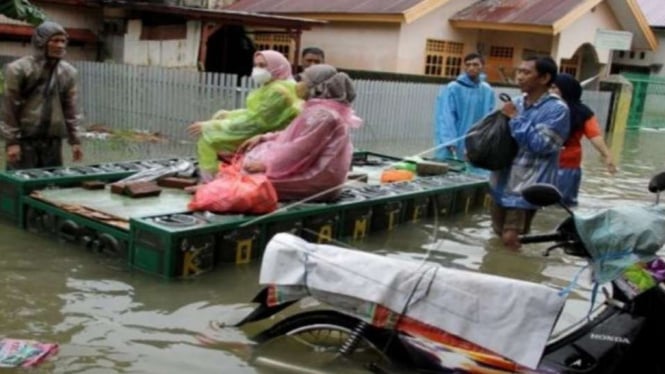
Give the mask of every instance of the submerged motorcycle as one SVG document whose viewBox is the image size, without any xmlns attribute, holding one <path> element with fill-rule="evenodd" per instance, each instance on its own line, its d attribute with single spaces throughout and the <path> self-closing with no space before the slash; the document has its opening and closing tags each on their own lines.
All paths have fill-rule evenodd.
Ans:
<svg viewBox="0 0 665 374">
<path fill-rule="evenodd" d="M 267 286 L 253 299 L 259 306 L 240 322 L 239 326 L 273 317 L 302 298 L 313 297 L 328 308 L 297 313 L 283 319 L 252 337 L 259 347 L 278 346 L 283 350 L 294 342 L 308 351 L 340 361 L 361 363 L 365 369 L 379 373 L 405 372 L 436 373 L 665 373 L 665 360 L 660 355 L 659 338 L 665 336 L 665 263 L 655 254 L 665 243 L 665 211 L 657 205 L 610 208 L 590 215 L 575 214 L 562 204 L 559 190 L 549 185 L 536 185 L 523 190 L 523 197 L 532 204 L 542 207 L 558 204 L 569 213 L 553 233 L 521 236 L 522 244 L 552 242 L 545 255 L 558 248 L 568 255 L 586 259 L 591 267 L 594 281 L 604 293 L 604 301 L 582 322 L 555 336 L 552 332 L 565 302 L 565 292 L 536 284 L 467 271 L 450 269 L 427 263 L 416 263 L 333 246 L 308 243 L 290 234 L 278 234 L 269 243 L 262 263 L 260 283 Z M 254 362 L 294 371 L 299 369 L 263 356 L 260 348 L 253 358 Z M 665 189 L 665 172 L 653 177 L 648 190 L 658 194 Z"/>
</svg>

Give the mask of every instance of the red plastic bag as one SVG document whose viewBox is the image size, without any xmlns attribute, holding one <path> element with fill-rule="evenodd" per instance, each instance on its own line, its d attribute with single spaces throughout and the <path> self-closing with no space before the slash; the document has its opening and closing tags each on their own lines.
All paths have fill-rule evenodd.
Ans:
<svg viewBox="0 0 665 374">
<path fill-rule="evenodd" d="M 248 213 L 259 214 L 272 212 L 277 209 L 278 203 L 277 193 L 272 184 L 264 174 L 246 174 L 241 171 L 241 162 L 237 161 L 229 165 L 222 165 L 219 172 L 214 180 L 198 187 L 193 198 L 187 207 L 193 211 L 208 211 L 218 213 Z"/>
</svg>

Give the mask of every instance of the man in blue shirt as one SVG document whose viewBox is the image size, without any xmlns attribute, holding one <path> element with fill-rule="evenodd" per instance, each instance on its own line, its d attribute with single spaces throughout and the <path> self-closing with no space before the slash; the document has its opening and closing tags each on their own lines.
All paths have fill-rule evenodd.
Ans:
<svg viewBox="0 0 665 374">
<path fill-rule="evenodd" d="M 483 81 L 483 59 L 478 53 L 471 53 L 464 57 L 464 73 L 458 76 L 456 80 L 441 89 L 436 101 L 434 124 L 435 130 L 435 145 L 439 146 L 436 151 L 436 158 L 441 160 L 452 158 L 464 160 L 465 156 L 464 136 L 472 125 L 495 109 L 495 95 L 490 85 Z"/>
<path fill-rule="evenodd" d="M 518 152 L 510 167 L 491 173 L 490 184 L 493 199 L 492 216 L 492 227 L 508 248 L 516 249 L 520 248 L 519 235 L 528 232 L 537 207 L 531 205 L 522 198 L 521 191 L 526 187 L 536 183 L 547 183 L 556 185 L 559 152 L 569 133 L 569 112 L 565 103 L 558 97 L 548 92 L 557 74 L 557 65 L 550 57 L 531 57 L 523 60 L 517 71 L 517 82 L 524 95 L 504 104 L 502 112 L 508 116 L 511 134 L 518 144 Z"/>
</svg>

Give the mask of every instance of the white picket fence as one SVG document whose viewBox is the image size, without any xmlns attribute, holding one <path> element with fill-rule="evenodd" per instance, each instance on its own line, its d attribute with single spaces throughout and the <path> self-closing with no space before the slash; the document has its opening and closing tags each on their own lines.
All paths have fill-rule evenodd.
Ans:
<svg viewBox="0 0 665 374">
<path fill-rule="evenodd" d="M 79 71 L 81 99 L 86 124 L 104 125 L 116 130 L 143 130 L 162 133 L 170 138 L 176 139 L 185 135 L 184 127 L 191 122 L 209 118 L 217 109 L 238 107 L 247 92 L 246 83 L 236 89 L 236 76 L 211 73 L 200 73 L 196 71 L 127 65 L 87 62 L 75 63 Z"/>
<path fill-rule="evenodd" d="M 84 114 L 84 126 L 103 125 L 116 130 L 141 130 L 160 133 L 173 140 L 180 141 L 189 140 L 184 128 L 194 121 L 207 119 L 217 110 L 243 107 L 248 92 L 253 88 L 250 80 L 230 75 L 155 67 L 78 61 L 74 63 L 79 71 L 82 109 Z M 355 147 L 402 155 L 430 148 L 433 144 L 433 114 L 436 97 L 441 86 L 435 84 L 354 80 L 357 97 L 353 105 L 358 115 L 364 119 L 364 126 L 353 133 Z M 602 124 L 606 123 L 611 97 L 609 92 L 587 91 L 584 96 L 585 102 L 595 110 Z M 514 88 L 497 88 L 496 93 L 505 92 L 511 95 L 518 95 L 518 90 Z"/>
</svg>

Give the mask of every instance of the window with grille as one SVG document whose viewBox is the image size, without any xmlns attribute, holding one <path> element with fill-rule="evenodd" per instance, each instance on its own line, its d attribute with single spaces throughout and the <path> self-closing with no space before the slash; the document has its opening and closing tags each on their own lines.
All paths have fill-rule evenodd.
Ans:
<svg viewBox="0 0 665 374">
<path fill-rule="evenodd" d="M 511 80 L 514 74 L 514 48 L 507 46 L 490 46 L 489 54 L 486 60 L 485 69 L 487 79 L 491 82 L 506 82 Z"/>
<path fill-rule="evenodd" d="M 464 45 L 463 43 L 439 40 L 428 39 L 426 43 L 425 75 L 446 77 L 453 78 L 457 76 L 461 73 Z"/>
<path fill-rule="evenodd" d="M 261 50 L 270 49 L 275 50 L 281 52 L 292 64 L 294 60 L 292 55 L 294 48 L 294 42 L 289 35 L 279 34 L 272 34 L 266 33 L 264 34 L 258 34 L 254 35 L 254 41 L 256 50 Z"/>
<path fill-rule="evenodd" d="M 532 49 L 523 49 L 522 54 L 522 59 L 524 60 L 528 58 L 536 57 L 537 58 L 550 56 L 550 53 L 547 51 L 540 51 Z"/>
<path fill-rule="evenodd" d="M 575 55 L 570 59 L 561 59 L 559 71 L 563 73 L 567 73 L 575 77 L 577 77 L 578 68 L 579 64 L 579 60 L 577 55 Z"/>
<path fill-rule="evenodd" d="M 490 52 L 489 56 L 490 58 L 505 59 L 510 59 L 512 62 L 514 51 L 514 47 L 492 46 L 490 48 Z"/>
</svg>

